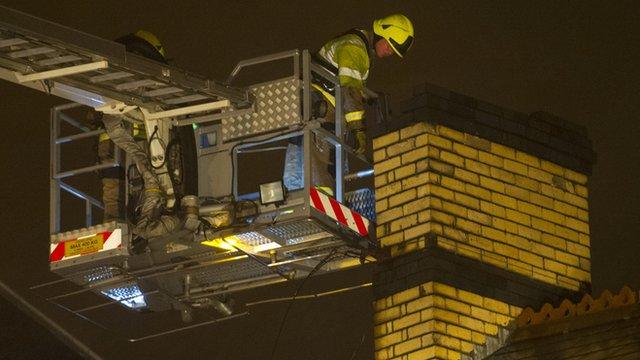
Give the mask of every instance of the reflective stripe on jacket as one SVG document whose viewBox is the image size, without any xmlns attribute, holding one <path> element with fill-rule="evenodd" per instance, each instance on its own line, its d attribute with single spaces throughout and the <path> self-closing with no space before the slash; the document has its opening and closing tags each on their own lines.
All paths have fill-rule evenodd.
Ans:
<svg viewBox="0 0 640 360">
<path fill-rule="evenodd" d="M 371 64 L 369 53 L 369 45 L 363 41 L 361 37 L 353 33 L 347 33 L 329 41 L 318 52 L 319 57 L 336 68 L 340 83 L 344 89 L 343 94 L 343 108 L 345 115 L 345 120 L 348 126 L 358 128 L 362 127 L 362 121 L 364 118 L 364 92 L 365 83 L 368 77 Z M 362 32 L 365 38 L 369 39 L 370 35 L 366 31 L 356 30 Z"/>
<path fill-rule="evenodd" d="M 132 124 L 131 129 L 132 127 L 132 136 L 136 139 L 146 139 L 146 134 L 144 130 L 144 126 L 139 124 Z M 105 132 L 99 135 L 99 141 L 101 142 L 110 140 L 109 135 Z"/>
<path fill-rule="evenodd" d="M 324 45 L 318 52 L 319 56 L 337 69 L 341 86 L 353 87 L 363 89 L 369 73 L 370 64 L 369 51 L 368 47 L 359 36 L 351 33 L 348 33 L 331 40 Z M 364 35 L 368 37 L 367 33 L 363 31 Z"/>
</svg>

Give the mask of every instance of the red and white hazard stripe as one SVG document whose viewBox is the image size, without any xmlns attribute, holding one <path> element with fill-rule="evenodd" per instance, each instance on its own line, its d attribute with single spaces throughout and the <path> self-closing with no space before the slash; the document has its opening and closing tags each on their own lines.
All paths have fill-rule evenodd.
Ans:
<svg viewBox="0 0 640 360">
<path fill-rule="evenodd" d="M 365 218 L 361 215 L 342 204 L 333 198 L 314 188 L 311 188 L 310 194 L 311 202 L 311 206 L 315 209 L 321 212 L 342 224 L 361 236 L 366 237 L 369 233 L 369 220 Z"/>
<path fill-rule="evenodd" d="M 103 248 L 96 252 L 101 252 L 116 249 L 122 246 L 122 229 L 116 229 L 112 231 L 101 232 L 89 236 L 102 235 Z M 82 256 L 87 254 L 79 254 L 70 256 L 66 256 L 65 251 L 65 243 L 78 240 L 79 239 L 71 239 L 54 244 L 50 244 L 50 255 L 49 262 L 55 262 L 65 260 Z"/>
</svg>

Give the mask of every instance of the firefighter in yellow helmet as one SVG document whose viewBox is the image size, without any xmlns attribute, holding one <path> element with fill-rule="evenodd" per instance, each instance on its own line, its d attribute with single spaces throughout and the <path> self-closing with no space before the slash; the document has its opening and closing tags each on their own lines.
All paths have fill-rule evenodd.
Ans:
<svg viewBox="0 0 640 360">
<path fill-rule="evenodd" d="M 364 105 L 365 101 L 364 89 L 369 72 L 375 58 L 383 58 L 395 54 L 403 58 L 411 47 L 414 37 L 414 29 L 412 23 L 406 16 L 399 14 L 395 14 L 374 20 L 371 30 L 352 29 L 327 42 L 313 57 L 314 61 L 338 76 L 342 91 L 342 108 L 346 125 L 355 143 L 354 149 L 357 154 L 364 154 L 367 142 Z M 312 177 L 317 188 L 331 195 L 334 193 L 328 185 L 334 183 L 333 151 L 328 150 L 326 144 L 316 144 L 317 150 L 314 154 L 314 170 Z M 331 126 L 334 119 L 334 110 L 336 103 L 333 92 L 333 85 L 319 78 L 314 78 L 313 88 L 316 92 L 316 98 L 320 97 L 326 100 L 320 102 L 314 101 L 314 114 L 325 112 L 318 109 L 318 104 L 328 104 L 325 118 Z M 326 164 L 330 172 L 321 170 L 320 164 Z"/>
<path fill-rule="evenodd" d="M 103 221 L 106 222 L 124 218 L 123 213 L 124 208 L 123 193 L 121 190 L 121 183 L 124 178 L 124 170 L 120 166 L 101 170 L 100 175 L 102 183 L 102 197 L 104 208 Z M 143 30 L 138 31 L 118 38 L 115 41 L 124 45 L 127 52 L 130 52 L 161 63 L 167 63 L 166 54 L 164 48 L 158 38 L 150 32 Z M 98 143 L 98 159 L 101 163 L 105 163 L 114 158 L 115 147 L 107 134 L 104 133 L 100 135 Z M 136 139 L 143 140 L 147 138 L 141 125 L 132 125 L 132 134 Z M 87 116 L 94 122 L 96 127 L 103 127 L 101 119 L 101 113 L 90 111 Z"/>
<path fill-rule="evenodd" d="M 373 33 L 365 30 L 353 29 L 327 42 L 316 54 L 315 59 L 339 77 L 343 97 L 342 101 L 344 118 L 348 128 L 356 140 L 355 148 L 357 153 L 364 153 L 366 146 L 366 141 L 364 117 L 364 89 L 374 57 L 383 58 L 395 54 L 403 58 L 413 44 L 414 30 L 412 23 L 407 17 L 401 14 L 394 14 L 373 21 Z M 335 101 L 328 90 L 317 84 L 313 87 L 322 93 L 334 107 Z"/>
</svg>

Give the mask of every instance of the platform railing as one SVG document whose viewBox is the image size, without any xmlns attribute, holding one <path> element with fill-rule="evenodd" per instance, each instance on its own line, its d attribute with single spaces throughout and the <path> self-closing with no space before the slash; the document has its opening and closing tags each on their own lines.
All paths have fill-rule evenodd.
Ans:
<svg viewBox="0 0 640 360">
<path fill-rule="evenodd" d="M 334 196 L 339 202 L 343 202 L 344 198 L 346 176 L 351 179 L 372 175 L 372 168 L 367 159 L 362 156 L 355 155 L 352 149 L 345 144 L 345 127 L 342 108 L 342 91 L 338 76 L 313 61 L 308 50 L 292 50 L 245 60 L 238 63 L 229 76 L 226 83 L 230 85 L 242 70 L 249 67 L 282 60 L 289 58 L 293 59 L 293 76 L 302 80 L 300 86 L 302 94 L 301 98 L 302 120 L 304 126 L 312 119 L 311 108 L 312 91 L 311 87 L 314 78 L 321 78 L 334 86 L 335 108 L 334 128 L 332 132 L 324 131 L 314 131 L 314 133 L 335 148 L 335 158 L 333 159 L 335 167 L 335 183 Z M 369 166 L 366 171 L 352 174 L 345 174 L 347 153 L 358 158 Z M 304 174 L 304 184 L 307 189 L 311 186 L 309 173 L 311 168 L 307 166 L 311 159 L 307 157 L 311 147 L 303 146 L 305 159 Z M 240 150 L 246 147 L 265 143 L 262 141 L 247 141 L 248 145 L 235 146 L 233 150 Z M 280 137 L 274 136 L 268 141 L 275 141 L 301 134 L 282 133 Z M 234 195 L 237 196 L 237 184 L 234 183 L 233 190 Z M 232 155 L 234 164 L 237 162 L 235 151 Z M 233 178 L 236 179 L 236 174 L 232 174 Z M 307 143 L 306 137 L 304 143 Z"/>
<path fill-rule="evenodd" d="M 104 163 L 65 171 L 61 171 L 61 145 L 67 143 L 82 139 L 99 136 L 105 132 L 104 130 L 92 130 L 62 111 L 83 106 L 75 102 L 54 107 L 51 111 L 50 148 L 50 233 L 55 234 L 61 232 L 61 196 L 62 190 L 85 202 L 84 220 L 87 227 L 93 225 L 93 208 L 105 209 L 101 201 L 65 182 L 65 179 L 83 174 L 119 166 L 121 165 L 121 160 L 120 151 L 114 151 L 114 158 Z M 60 126 L 63 121 L 80 131 L 79 133 L 67 136 L 60 136 Z"/>
</svg>

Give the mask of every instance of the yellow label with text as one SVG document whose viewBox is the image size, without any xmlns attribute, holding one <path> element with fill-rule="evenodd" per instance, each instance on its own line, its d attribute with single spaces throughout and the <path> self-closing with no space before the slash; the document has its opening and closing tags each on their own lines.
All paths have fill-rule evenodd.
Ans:
<svg viewBox="0 0 640 360">
<path fill-rule="evenodd" d="M 85 254 L 99 251 L 103 249 L 103 238 L 102 234 L 98 234 L 92 236 L 71 241 L 65 242 L 65 257 L 77 255 L 83 255 Z"/>
</svg>

